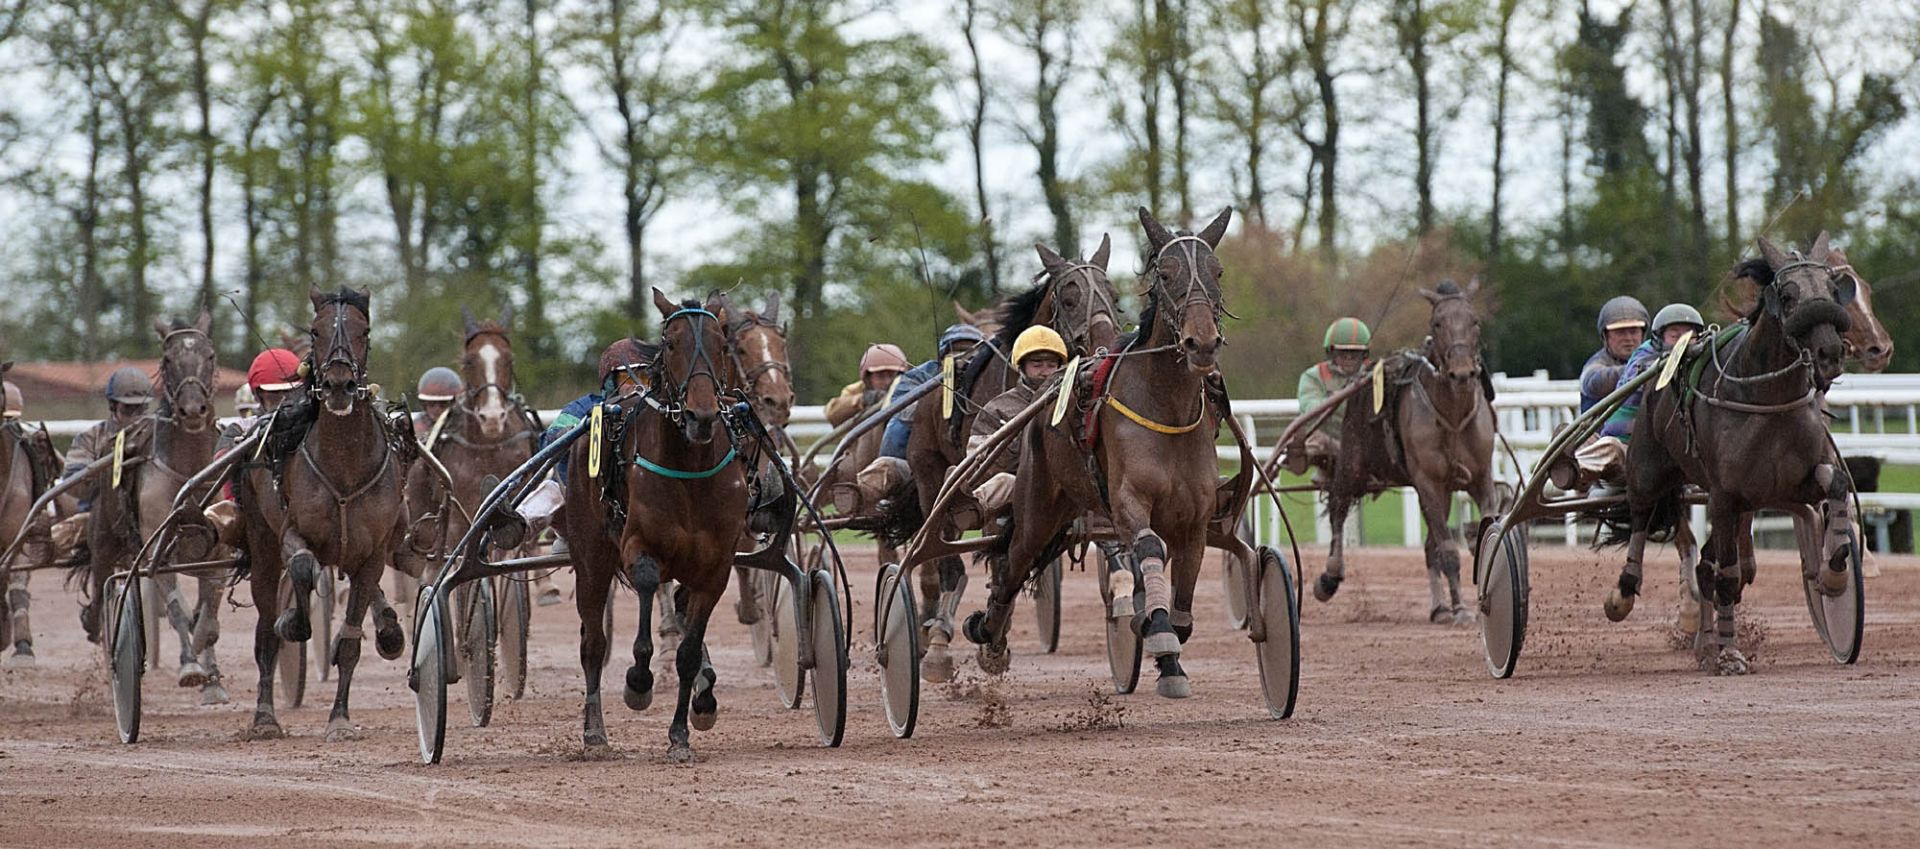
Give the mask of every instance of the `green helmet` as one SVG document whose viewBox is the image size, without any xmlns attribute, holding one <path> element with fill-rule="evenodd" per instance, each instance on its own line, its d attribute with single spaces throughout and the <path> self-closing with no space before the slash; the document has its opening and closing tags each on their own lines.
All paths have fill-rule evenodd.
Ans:
<svg viewBox="0 0 1920 849">
<path fill-rule="evenodd" d="M 1334 321 L 1324 333 L 1323 348 L 1339 350 L 1359 350 L 1364 351 L 1370 349 L 1371 331 L 1364 322 L 1352 317 L 1343 317 Z"/>
<path fill-rule="evenodd" d="M 1664 306 L 1656 315 L 1653 321 L 1652 330 L 1655 335 L 1660 334 L 1669 326 L 1675 324 L 1688 324 L 1703 328 L 1705 323 L 1700 313 L 1692 306 L 1680 302 Z"/>
</svg>

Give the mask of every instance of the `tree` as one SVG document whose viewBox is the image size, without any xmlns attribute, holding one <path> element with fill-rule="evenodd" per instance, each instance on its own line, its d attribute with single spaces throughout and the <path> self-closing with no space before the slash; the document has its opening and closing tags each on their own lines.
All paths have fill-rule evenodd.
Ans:
<svg viewBox="0 0 1920 849">
<path fill-rule="evenodd" d="M 1079 0 L 1002 0 L 995 10 L 996 26 L 1031 57 L 1037 71 L 1028 97 L 1034 109 L 1031 123 L 1018 119 L 1015 123 L 1026 142 L 1034 149 L 1038 160 L 1036 175 L 1043 199 L 1053 220 L 1052 240 L 1062 252 L 1078 251 L 1078 231 L 1071 200 L 1070 180 L 1061 173 L 1061 95 L 1078 70 L 1072 58 L 1077 40 L 1077 28 L 1084 10 Z"/>
<path fill-rule="evenodd" d="M 1476 25 L 1477 10 L 1473 3 L 1462 0 L 1393 0 L 1388 14 L 1395 34 L 1395 43 L 1405 63 L 1415 106 L 1413 136 L 1415 151 L 1416 233 L 1424 238 L 1435 226 L 1433 180 L 1438 157 L 1439 133 L 1444 121 L 1437 104 L 1433 71 L 1439 53 Z"/>
<path fill-rule="evenodd" d="M 199 301 L 210 310 L 216 307 L 214 197 L 214 185 L 218 148 L 212 122 L 212 86 L 209 51 L 213 38 L 212 26 L 215 15 L 225 10 L 225 0 L 199 0 L 191 5 L 185 0 L 165 0 L 166 9 L 186 39 L 190 55 L 190 69 L 187 83 L 195 104 L 198 122 L 194 132 L 194 141 L 199 157 L 198 197 L 202 247 Z M 213 345 L 218 349 L 220 342 L 220 327 L 217 323 L 211 332 Z"/>
<path fill-rule="evenodd" d="M 1488 251 L 1490 259 L 1497 265 L 1503 256 L 1503 195 L 1506 178 L 1505 162 L 1507 145 L 1509 96 L 1511 89 L 1511 79 L 1517 63 L 1511 47 L 1512 26 L 1520 10 L 1522 0 L 1497 0 L 1495 19 L 1496 38 L 1492 50 L 1497 67 L 1493 125 L 1494 143 L 1491 181 L 1492 185 L 1488 225 Z"/>
<path fill-rule="evenodd" d="M 1212 118 L 1228 128 L 1234 139 L 1233 148 L 1245 153 L 1234 182 L 1245 187 L 1236 202 L 1253 220 L 1271 228 L 1267 200 L 1271 190 L 1266 178 L 1271 135 L 1279 129 L 1298 120 L 1303 107 L 1287 97 L 1286 81 L 1295 71 L 1299 55 L 1284 44 L 1283 22 L 1266 0 L 1215 0 L 1210 10 L 1210 26 L 1215 35 L 1226 40 L 1207 85 Z"/>
<path fill-rule="evenodd" d="M 155 258 L 151 185 L 169 128 L 160 123 L 171 109 L 180 88 L 160 10 L 141 0 L 95 0 L 106 14 L 102 23 L 103 48 L 98 67 L 98 79 L 112 114 L 111 135 L 119 148 L 130 241 L 123 298 L 128 307 L 125 317 L 129 327 L 149 327 L 157 311 L 155 294 L 148 282 L 148 272 Z"/>
<path fill-rule="evenodd" d="M 1303 84 L 1318 109 L 1302 112 L 1294 127 L 1294 134 L 1311 153 L 1303 194 L 1299 231 L 1304 231 L 1317 192 L 1319 203 L 1317 219 L 1318 247 L 1324 261 L 1330 264 L 1336 259 L 1339 219 L 1337 166 L 1342 122 L 1338 94 L 1337 79 L 1346 71 L 1337 63 L 1352 22 L 1353 11 L 1351 0 L 1287 0 L 1286 13 L 1301 47 L 1307 78 Z M 1309 134 L 1318 128 L 1318 136 Z"/>
<path fill-rule="evenodd" d="M 968 69 L 972 95 L 963 120 L 971 156 L 981 254 L 984 258 L 988 285 L 997 296 L 1002 289 L 998 247 L 985 177 L 984 139 L 989 109 L 990 95 L 978 42 L 979 33 L 980 0 L 962 0 L 961 30 L 968 57 Z"/>
</svg>

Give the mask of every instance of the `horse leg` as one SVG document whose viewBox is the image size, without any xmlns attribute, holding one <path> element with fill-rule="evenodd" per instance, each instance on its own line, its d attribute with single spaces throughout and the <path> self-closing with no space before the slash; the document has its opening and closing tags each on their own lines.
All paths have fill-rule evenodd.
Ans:
<svg viewBox="0 0 1920 849">
<path fill-rule="evenodd" d="M 247 735 L 249 739 L 275 739 L 285 735 L 276 718 L 274 699 L 277 659 L 282 643 L 274 623 L 279 612 L 277 589 L 282 576 L 277 565 L 254 562 L 250 584 L 257 609 L 254 654 L 258 676 L 256 709 Z"/>
<path fill-rule="evenodd" d="M 1714 604 L 1717 652 L 1710 668 L 1715 675 L 1743 675 L 1749 672 L 1749 664 L 1735 644 L 1736 628 L 1736 609 L 1741 599 L 1744 586 L 1740 570 L 1738 551 L 1738 533 L 1726 535 L 1715 533 L 1710 540 L 1715 556 L 1715 568 L 1710 593 Z M 1741 528 L 1741 508 L 1728 497 L 1714 494 L 1709 496 L 1708 508 L 1710 520 L 1716 528 Z"/>
<path fill-rule="evenodd" d="M 200 687 L 208 681 L 207 672 L 198 661 L 194 646 L 193 630 L 194 622 L 187 612 L 187 605 L 179 585 L 178 574 L 161 572 L 152 577 L 164 602 L 165 615 L 179 639 L 180 649 L 178 687 Z"/>
<path fill-rule="evenodd" d="M 1172 605 L 1168 618 L 1180 648 L 1190 638 L 1193 627 L 1192 605 L 1194 592 L 1206 551 L 1204 537 L 1189 533 L 1175 538 L 1172 545 Z M 1180 656 L 1177 652 L 1155 656 L 1155 664 L 1159 675 L 1155 692 L 1162 697 L 1178 699 L 1191 696 L 1191 681 L 1180 664 Z"/>
<path fill-rule="evenodd" d="M 325 735 L 330 742 L 354 738 L 356 730 L 349 718 L 349 698 L 353 675 L 358 663 L 363 636 L 362 623 L 376 589 L 380 574 L 380 564 L 375 564 L 376 568 L 362 568 L 349 579 L 349 591 L 343 626 L 336 637 L 331 660 L 337 670 L 336 696 Z"/>
<path fill-rule="evenodd" d="M 0 645 L 0 649 L 13 648 L 17 651 L 6 663 L 15 666 L 27 666 L 33 663 L 34 656 L 31 648 L 33 640 L 29 612 L 31 597 L 28 586 L 30 572 L 14 571 L 9 575 L 5 589 L 6 597 L 6 614 L 11 631 L 11 646 Z"/>
<path fill-rule="evenodd" d="M 757 624 L 761 614 L 753 570 L 743 566 L 736 566 L 734 568 L 736 579 L 733 584 L 738 587 L 738 597 L 734 604 L 737 622 L 747 625 Z"/>
<path fill-rule="evenodd" d="M 215 647 L 220 636 L 218 615 L 220 603 L 224 593 L 224 580 L 213 576 L 198 576 L 198 591 L 192 629 L 193 646 L 207 679 L 201 686 L 201 705 L 225 705 L 229 700 L 216 659 Z"/>
<path fill-rule="evenodd" d="M 1458 549 L 1453 540 L 1448 527 L 1451 510 L 1451 494 L 1442 482 L 1420 482 L 1414 486 L 1426 530 L 1424 546 L 1430 593 L 1430 621 L 1436 624 L 1470 623 L 1471 617 L 1461 603 L 1459 585 L 1460 562 Z"/>
<path fill-rule="evenodd" d="M 293 605 L 279 614 L 274 626 L 275 632 L 282 640 L 292 642 L 306 642 L 312 634 L 309 613 L 310 596 L 317 584 L 320 567 L 307 542 L 289 520 L 280 542 L 286 577 L 292 582 Z"/>
<path fill-rule="evenodd" d="M 1314 583 L 1314 597 L 1321 602 L 1330 601 L 1344 580 L 1344 527 L 1353 502 L 1350 497 L 1336 493 L 1329 492 L 1326 500 L 1328 520 L 1332 538 L 1325 570 Z"/>
<path fill-rule="evenodd" d="M 632 581 L 639 599 L 638 629 L 632 647 L 634 662 L 626 671 L 624 701 L 631 710 L 642 711 L 650 706 L 653 694 L 654 678 L 650 667 L 654 654 L 652 635 L 653 604 L 661 582 L 659 564 L 651 556 L 641 554 L 635 557 L 632 568 Z"/>
<path fill-rule="evenodd" d="M 398 613 L 388 599 L 383 589 L 377 583 L 372 589 L 371 607 L 376 638 L 376 650 L 380 657 L 386 660 L 398 659 L 405 651 L 405 632 L 401 626 Z"/>
<path fill-rule="evenodd" d="M 681 599 L 685 589 L 677 582 L 669 581 L 662 583 L 656 595 L 659 616 L 657 654 L 673 657 L 677 655 L 677 649 L 683 637 L 684 627 Z"/>
<path fill-rule="evenodd" d="M 608 745 L 601 700 L 601 681 L 609 650 L 606 613 L 610 602 L 612 574 L 603 574 L 591 564 L 583 562 L 584 567 L 577 572 L 576 593 L 576 606 L 581 622 L 580 656 L 585 680 L 586 693 L 583 705 L 583 745 L 590 750 L 605 750 Z"/>
<path fill-rule="evenodd" d="M 679 681 L 675 713 L 669 728 L 669 758 L 682 764 L 693 760 L 693 751 L 690 745 L 689 719 L 695 729 L 711 730 L 717 717 L 717 701 L 714 695 L 715 673 L 708 660 L 704 642 L 705 631 L 718 598 L 718 594 L 706 592 L 686 592 L 686 630 L 676 652 L 676 669 Z"/>
<path fill-rule="evenodd" d="M 1701 558 L 1701 547 L 1687 516 L 1683 513 L 1679 518 L 1675 529 L 1674 544 L 1679 561 L 1682 594 L 1677 612 L 1675 627 L 1678 633 L 1693 635 L 1696 651 L 1702 638 L 1701 622 L 1706 621 L 1701 601 L 1695 598 L 1688 587 L 1694 578 L 1687 573 Z M 1750 515 L 1742 515 L 1743 525 L 1750 519 Z"/>
<path fill-rule="evenodd" d="M 1816 584 L 1820 592 L 1830 597 L 1844 593 L 1851 578 L 1848 574 L 1856 542 L 1853 536 L 1854 520 L 1850 498 L 1852 483 L 1844 465 L 1824 463 L 1815 467 L 1812 480 L 1824 497 L 1821 503 L 1822 547 L 1820 560 L 1826 567 L 1820 570 Z"/>
<path fill-rule="evenodd" d="M 922 662 L 922 677 L 930 683 L 944 683 L 952 678 L 954 666 L 949 648 L 954 631 L 954 623 L 967 581 L 964 562 L 958 556 L 941 557 L 934 565 L 935 569 L 923 569 L 922 575 L 933 573 L 938 591 L 927 617 L 923 622 L 926 648 Z"/>
<path fill-rule="evenodd" d="M 1010 667 L 1010 654 L 1006 641 L 1016 600 L 1027 579 L 1041 564 L 1039 559 L 1053 539 L 1069 522 L 1071 506 L 1064 496 L 1056 492 L 1032 510 L 1021 511 L 1022 499 L 1017 495 L 1015 501 L 1016 509 L 1011 521 L 1009 546 L 1006 554 L 989 557 L 988 609 L 972 613 L 965 621 L 963 631 L 967 639 L 977 645 L 976 659 L 982 671 L 998 675 Z"/>
</svg>

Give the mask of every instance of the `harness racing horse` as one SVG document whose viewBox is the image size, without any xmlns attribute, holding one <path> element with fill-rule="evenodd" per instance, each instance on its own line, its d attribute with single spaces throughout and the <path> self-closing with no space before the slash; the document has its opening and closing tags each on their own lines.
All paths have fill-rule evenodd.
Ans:
<svg viewBox="0 0 1920 849">
<path fill-rule="evenodd" d="M 1327 566 L 1314 585 L 1315 598 L 1330 601 L 1344 579 L 1344 524 L 1356 501 L 1390 487 L 1413 486 L 1426 528 L 1424 551 L 1430 587 L 1431 622 L 1468 624 L 1474 615 L 1461 599 L 1459 553 L 1448 530 L 1454 491 L 1467 491 L 1484 515 L 1493 515 L 1498 508 L 1493 470 L 1493 445 L 1496 427 L 1491 384 L 1480 354 L 1481 321 L 1471 300 L 1479 288 L 1473 280 L 1464 291 L 1448 280 L 1432 291 L 1420 290 L 1432 306 L 1428 341 L 1422 353 L 1407 352 L 1382 362 L 1378 378 L 1386 384 L 1377 410 L 1371 392 L 1362 390 L 1346 399 L 1339 454 L 1327 492 L 1328 521 L 1333 531 Z"/>
<path fill-rule="evenodd" d="M 562 528 L 577 574 L 576 602 L 581 621 L 581 659 L 586 687 L 583 714 L 583 743 L 590 752 L 608 747 L 599 691 L 610 639 L 603 622 L 613 579 L 618 575 L 639 597 L 639 621 L 623 697 L 632 710 L 645 710 L 654 698 L 652 608 L 662 581 L 677 581 L 685 631 L 675 657 L 680 689 L 668 734 L 670 758 L 683 762 L 693 759 L 688 726 L 707 731 L 716 721 L 715 674 L 707 660 L 704 639 L 708 621 L 731 575 L 736 543 L 747 529 L 748 474 L 730 432 L 721 421 L 723 394 L 731 386 L 726 361 L 727 307 L 717 298 L 675 304 L 656 288 L 653 300 L 662 317 L 662 344 L 652 362 L 645 392 L 608 400 L 604 439 L 591 435 L 572 447 Z"/>
<path fill-rule="evenodd" d="M 1132 621 L 1159 669 L 1158 694 L 1183 699 L 1192 691 L 1178 654 L 1192 627 L 1192 601 L 1216 504 L 1218 469 L 1215 440 L 1226 397 L 1216 371 L 1224 303 L 1219 281 L 1223 268 L 1214 251 L 1228 227 L 1231 210 L 1225 210 L 1198 234 L 1170 232 L 1142 208 L 1138 215 L 1148 240 L 1145 307 L 1139 318 L 1139 335 L 1128 345 L 1104 356 L 1106 377 L 1078 396 L 1085 416 L 1069 415 L 1060 425 L 1028 427 L 1015 482 L 1009 528 L 989 558 L 990 594 L 987 609 L 971 614 L 964 635 L 977 645 L 981 669 L 998 673 L 1010 664 L 1006 638 L 1020 588 L 1065 549 L 1070 526 L 1084 516 L 1108 516 L 1114 533 L 1131 544 L 1147 599 Z M 1114 590 L 1114 599 L 1133 598 L 1132 586 Z M 1132 580 L 1123 568 L 1115 580 Z M 1087 433 L 1073 425 L 1085 421 Z"/>
<path fill-rule="evenodd" d="M 1817 556 L 1803 557 L 1804 578 L 1827 596 L 1845 592 L 1854 546 L 1848 473 L 1832 452 L 1819 398 L 1842 371 L 1846 347 L 1841 334 L 1851 328 L 1846 306 L 1856 296 L 1856 278 L 1830 265 L 1832 254 L 1823 231 L 1807 254 L 1784 252 L 1764 238 L 1759 240 L 1761 258 L 1745 262 L 1734 272 L 1760 284 L 1758 303 L 1744 322 L 1698 345 L 1682 379 L 1648 389 L 1628 450 L 1627 479 L 1631 520 L 1626 563 L 1604 609 L 1610 619 L 1620 621 L 1630 613 L 1641 585 L 1643 552 L 1650 534 L 1664 532 L 1678 523 L 1680 488 L 1689 482 L 1705 490 L 1711 531 L 1696 572 L 1702 592 L 1714 605 L 1718 652 L 1704 665 L 1719 675 L 1746 674 L 1750 666 L 1734 644 L 1734 613 L 1750 574 L 1742 568 L 1741 541 L 1750 534 L 1742 515 L 1761 509 L 1785 510 L 1814 521 L 1804 545 L 1818 547 Z"/>
<path fill-rule="evenodd" d="M 33 518 L 28 514 L 35 500 L 51 486 L 59 472 L 59 465 L 44 425 L 37 431 L 29 431 L 16 419 L 0 420 L 0 540 L 13 540 Z M 16 560 L 0 565 L 0 649 L 12 648 L 17 641 L 32 641 L 29 613 L 28 573 L 9 571 L 30 561 L 34 567 L 46 567 L 55 555 L 42 530 L 38 539 L 26 544 Z M 5 394 L 0 392 L 0 413 L 7 413 Z M 0 377 L 14 364 L 0 361 Z"/>
<path fill-rule="evenodd" d="M 950 414 L 930 398 L 915 406 L 907 456 L 922 522 L 935 504 L 949 469 L 962 459 L 976 413 L 1020 379 L 1008 358 L 1019 335 L 1031 326 L 1048 326 L 1061 335 L 1071 357 L 1111 350 L 1117 345 L 1116 294 L 1106 274 L 1111 254 L 1111 239 L 1105 236 L 1091 258 L 1068 260 L 1044 245 L 1034 245 L 1043 267 L 1039 284 L 1006 300 L 994 314 L 998 328 L 988 345 L 977 346 L 954 387 Z M 925 654 L 921 669 L 926 680 L 937 683 L 950 679 L 953 667 L 948 649 L 967 576 L 964 564 L 958 555 L 940 558 L 937 569 L 919 570 Z"/>
<path fill-rule="evenodd" d="M 326 734 L 328 740 L 350 739 L 356 733 L 349 714 L 349 695 L 363 637 L 362 622 L 370 605 L 379 602 L 375 618 L 377 648 L 384 659 L 398 658 L 406 642 L 397 617 L 381 596 L 379 584 L 405 523 L 399 445 L 412 443 L 410 430 L 403 441 L 392 437 L 396 425 L 375 412 L 367 379 L 371 299 L 367 289 L 341 290 L 331 295 L 310 289 L 309 298 L 314 308 L 306 394 L 284 403 L 268 423 L 267 464 L 248 464 L 236 489 L 245 527 L 252 593 L 257 610 L 255 659 L 259 674 L 258 699 L 249 735 L 258 738 L 282 736 L 273 703 L 276 660 L 282 641 L 303 642 L 311 638 L 309 600 L 323 568 L 335 570 L 350 582 L 344 621 L 329 655 L 339 674 Z M 281 610 L 279 584 L 283 576 L 292 581 L 292 606 Z"/>
</svg>

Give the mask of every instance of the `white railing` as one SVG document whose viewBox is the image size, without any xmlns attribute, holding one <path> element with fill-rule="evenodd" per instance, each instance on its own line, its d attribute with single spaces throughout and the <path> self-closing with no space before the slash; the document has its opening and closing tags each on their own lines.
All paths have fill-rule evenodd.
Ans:
<svg viewBox="0 0 1920 849">
<path fill-rule="evenodd" d="M 1920 465 L 1920 374 L 1849 374 L 1836 383 L 1825 399 L 1827 408 L 1835 417 L 1834 438 L 1844 456 L 1873 456 L 1893 464 Z M 1578 405 L 1578 381 L 1549 379 L 1544 371 L 1523 377 L 1495 374 L 1496 411 L 1500 431 L 1523 467 L 1517 469 L 1504 448 L 1496 447 L 1496 478 L 1515 485 L 1543 453 L 1556 427 L 1575 419 Z M 1252 399 L 1233 402 L 1234 413 L 1263 461 L 1287 423 L 1298 414 L 1298 403 L 1292 399 Z M 795 406 L 787 432 L 804 447 L 830 433 L 821 405 Z M 1860 496 L 1864 507 L 1886 510 L 1920 510 L 1920 494 L 1870 493 Z M 1401 490 L 1404 545 L 1420 546 L 1422 530 L 1416 501 L 1410 488 Z M 1256 500 L 1252 513 L 1257 535 L 1264 540 L 1281 540 L 1280 520 L 1266 500 Z M 92 420 L 47 421 L 48 430 L 58 438 L 71 438 L 96 423 Z M 1238 463 L 1238 449 L 1226 443 L 1218 449 L 1222 462 Z M 1331 534 L 1316 508 L 1316 540 L 1325 542 Z M 1568 521 L 1567 543 L 1575 543 L 1573 522 Z M 551 421 L 559 411 L 542 411 L 543 419 Z M 1697 524 L 1704 525 L 1704 517 L 1695 516 Z"/>
</svg>

